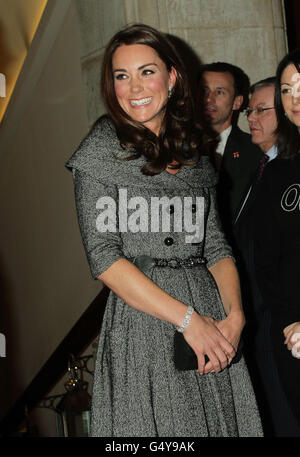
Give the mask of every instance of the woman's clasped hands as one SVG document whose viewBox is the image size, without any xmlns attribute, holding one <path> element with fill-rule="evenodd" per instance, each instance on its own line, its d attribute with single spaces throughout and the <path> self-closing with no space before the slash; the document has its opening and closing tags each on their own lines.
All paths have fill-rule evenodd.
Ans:
<svg viewBox="0 0 300 457">
<path fill-rule="evenodd" d="M 230 314 L 223 321 L 217 321 L 210 317 L 204 316 L 194 312 L 190 323 L 184 332 L 184 337 L 196 354 L 198 359 L 198 371 L 201 375 L 213 372 L 220 372 L 230 364 L 236 353 L 242 329 L 242 326 L 236 325 L 235 320 Z M 208 357 L 209 361 L 205 362 L 205 355 Z"/>
<path fill-rule="evenodd" d="M 291 352 L 293 356 L 294 357 L 300 359 L 300 322 L 295 322 L 291 324 L 284 328 L 283 332 L 285 337 L 285 339 L 284 343 Z"/>
</svg>

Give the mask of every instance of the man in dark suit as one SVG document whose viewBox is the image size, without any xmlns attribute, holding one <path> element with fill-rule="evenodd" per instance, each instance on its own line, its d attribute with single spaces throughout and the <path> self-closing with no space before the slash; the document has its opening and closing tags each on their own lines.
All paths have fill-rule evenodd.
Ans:
<svg viewBox="0 0 300 457">
<path fill-rule="evenodd" d="M 233 223 L 237 216 L 237 212 L 251 183 L 262 154 L 260 149 L 252 143 L 251 136 L 238 128 L 237 123 L 239 112 L 248 104 L 249 82 L 249 77 L 239 68 L 228 63 L 218 62 L 202 66 L 199 75 L 198 105 L 200 109 L 199 116 L 204 128 L 216 138 L 217 142 L 216 148 L 212 152 L 212 161 L 219 174 L 218 190 L 217 188 L 219 209 L 224 229 L 229 239 L 233 245 L 232 229 Z"/>
<path fill-rule="evenodd" d="M 241 281 L 243 298 L 243 305 L 247 321 L 243 336 L 244 344 L 244 353 L 256 395 L 266 436 L 298 436 L 298 426 L 290 410 L 284 392 L 281 387 L 276 364 L 273 354 L 273 349 L 270 335 L 271 315 L 264 303 L 258 286 L 254 258 L 255 241 L 254 226 L 257 219 L 256 210 L 260 195 L 265 169 L 268 165 L 277 155 L 277 136 L 276 132 L 277 120 L 274 106 L 275 84 L 275 76 L 261 81 L 251 86 L 249 107 L 246 111 L 250 129 L 252 141 L 258 145 L 262 151 L 263 155 L 255 177 L 244 200 L 241 205 L 234 226 L 234 230 L 237 249 L 236 253 Z"/>
<path fill-rule="evenodd" d="M 260 148 L 263 154 L 255 176 L 253 181 L 249 187 L 245 197 L 240 206 L 234 225 L 234 231 L 237 249 L 240 272 L 244 294 L 244 307 L 250 325 L 256 328 L 261 320 L 261 314 L 264 308 L 256 280 L 254 261 L 254 235 L 255 213 L 256 204 L 259 198 L 260 185 L 263 179 L 263 172 L 268 163 L 277 156 L 276 136 L 277 120 L 274 106 L 275 84 L 275 76 L 258 82 L 250 87 L 250 98 L 249 107 L 245 111 L 247 116 L 252 139 Z M 253 330 L 251 333 L 252 343 L 257 340 L 257 332 Z"/>
</svg>

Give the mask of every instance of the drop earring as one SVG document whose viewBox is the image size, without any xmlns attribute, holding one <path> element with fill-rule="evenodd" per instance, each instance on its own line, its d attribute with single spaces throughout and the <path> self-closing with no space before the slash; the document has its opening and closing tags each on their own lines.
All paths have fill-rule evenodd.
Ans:
<svg viewBox="0 0 300 457">
<path fill-rule="evenodd" d="M 172 87 L 168 87 L 168 98 L 170 98 L 172 94 Z"/>
</svg>

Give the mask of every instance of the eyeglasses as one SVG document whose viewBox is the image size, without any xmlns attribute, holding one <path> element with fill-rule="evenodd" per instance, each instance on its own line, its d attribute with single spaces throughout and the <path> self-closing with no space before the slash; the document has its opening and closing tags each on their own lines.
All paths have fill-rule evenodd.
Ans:
<svg viewBox="0 0 300 457">
<path fill-rule="evenodd" d="M 254 109 L 252 109 L 248 107 L 243 112 L 243 113 L 246 117 L 250 117 L 249 116 L 252 112 L 255 116 L 260 117 L 264 114 L 264 111 L 271 110 L 271 109 L 275 109 L 275 107 L 270 107 L 266 108 L 258 107 Z"/>
</svg>

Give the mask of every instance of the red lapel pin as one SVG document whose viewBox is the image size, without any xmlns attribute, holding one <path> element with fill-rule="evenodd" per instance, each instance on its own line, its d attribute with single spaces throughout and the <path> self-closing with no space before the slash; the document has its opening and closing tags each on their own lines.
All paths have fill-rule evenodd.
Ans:
<svg viewBox="0 0 300 457">
<path fill-rule="evenodd" d="M 239 152 L 234 152 L 233 155 L 234 158 L 239 158 Z"/>
</svg>

